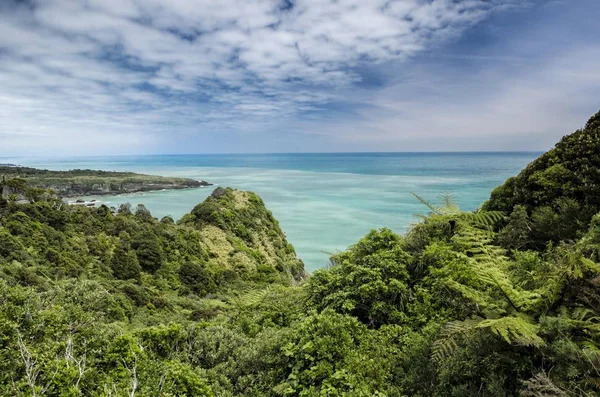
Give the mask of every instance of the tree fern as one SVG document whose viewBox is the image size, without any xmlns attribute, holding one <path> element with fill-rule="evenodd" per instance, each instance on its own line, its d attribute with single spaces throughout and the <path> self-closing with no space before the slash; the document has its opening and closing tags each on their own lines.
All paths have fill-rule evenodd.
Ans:
<svg viewBox="0 0 600 397">
<path fill-rule="evenodd" d="M 259 306 L 268 298 L 272 291 L 272 286 L 268 286 L 263 289 L 251 288 L 244 291 L 229 299 L 229 302 L 237 309 L 241 311 L 250 308 Z"/>
<path fill-rule="evenodd" d="M 479 229 L 469 225 L 461 225 L 457 232 L 453 237 L 453 241 L 459 246 L 461 251 L 465 252 L 472 269 L 478 276 L 481 281 L 495 288 L 500 292 L 500 296 L 516 311 L 530 311 L 539 306 L 542 295 L 534 291 L 529 291 L 517 288 L 513 284 L 510 278 L 509 272 L 510 262 L 504 249 L 492 244 L 494 236 L 491 232 Z"/>
<path fill-rule="evenodd" d="M 448 323 L 443 327 L 437 340 L 433 343 L 431 356 L 434 361 L 439 362 L 446 357 L 451 356 L 458 347 L 458 341 L 463 337 L 472 338 L 477 335 L 485 340 L 498 339 L 510 344 L 525 346 L 541 347 L 545 345 L 544 341 L 538 334 L 538 326 L 532 323 L 531 320 L 521 316 L 508 316 L 496 319 L 470 319 L 463 321 L 453 321 Z"/>
<path fill-rule="evenodd" d="M 473 320 L 469 319 L 464 321 L 452 321 L 446 324 L 441 330 L 438 338 L 434 342 L 431 349 L 431 358 L 436 362 L 440 362 L 445 358 L 451 356 L 458 348 L 460 339 L 465 337 L 470 334 L 472 334 L 480 320 Z"/>
<path fill-rule="evenodd" d="M 474 225 L 485 228 L 490 228 L 506 217 L 504 213 L 500 211 L 483 211 L 479 210 L 474 212 L 462 212 L 456 202 L 454 194 L 450 192 L 444 192 L 439 195 L 441 204 L 437 205 L 432 203 L 416 193 L 412 192 L 411 194 L 431 211 L 430 216 L 451 216 Z M 416 215 L 423 219 L 427 219 L 427 216 L 421 215 Z"/>
<path fill-rule="evenodd" d="M 541 347 L 545 345 L 544 340 L 538 335 L 539 327 L 524 317 L 515 317 L 510 316 L 497 319 L 488 319 L 480 322 L 475 326 L 479 329 L 486 330 L 499 337 L 507 343 L 525 346 Z"/>
<path fill-rule="evenodd" d="M 554 384 L 547 374 L 540 372 L 529 379 L 523 382 L 523 387 L 520 392 L 521 397 L 567 397 L 568 395 L 561 389 Z"/>
<path fill-rule="evenodd" d="M 500 211 L 478 211 L 474 212 L 465 212 L 460 215 L 467 221 L 477 226 L 487 228 L 491 228 L 499 222 L 505 218 L 505 214 Z"/>
</svg>

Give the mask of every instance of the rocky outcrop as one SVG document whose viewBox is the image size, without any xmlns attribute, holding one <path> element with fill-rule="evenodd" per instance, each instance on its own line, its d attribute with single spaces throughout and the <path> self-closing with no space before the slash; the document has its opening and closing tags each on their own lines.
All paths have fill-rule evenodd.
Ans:
<svg viewBox="0 0 600 397">
<path fill-rule="evenodd" d="M 55 183 L 45 185 L 44 188 L 54 190 L 56 194 L 62 197 L 87 196 L 90 195 L 111 195 L 162 190 L 196 188 L 213 185 L 205 181 L 200 181 L 189 179 L 179 181 L 166 183 L 147 181 L 114 183 L 116 182 L 96 183 L 79 183 L 75 182 Z"/>
<path fill-rule="evenodd" d="M 5 185 L 2 185 L 0 189 L 1 193 L 0 197 L 4 198 L 2 199 L 7 199 L 12 198 L 17 201 L 27 200 L 26 199 L 26 195 L 24 191 L 20 189 L 13 187 Z"/>
<path fill-rule="evenodd" d="M 23 167 L 14 167 L 5 165 L 0 167 L 1 181 L 14 180 L 22 180 L 28 187 L 53 190 L 59 197 L 70 197 L 92 195 L 112 195 L 130 193 L 162 190 L 196 188 L 213 185 L 205 181 L 186 178 L 157 176 L 124 172 L 117 172 L 89 170 L 54 171 Z"/>
</svg>

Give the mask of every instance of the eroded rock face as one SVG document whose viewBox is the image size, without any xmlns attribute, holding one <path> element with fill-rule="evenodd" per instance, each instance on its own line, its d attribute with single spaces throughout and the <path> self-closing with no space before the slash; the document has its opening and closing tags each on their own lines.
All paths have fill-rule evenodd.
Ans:
<svg viewBox="0 0 600 397">
<path fill-rule="evenodd" d="M 109 183 L 103 183 L 83 184 L 75 183 L 51 184 L 46 187 L 55 191 L 58 195 L 63 197 L 70 196 L 100 195 L 119 194 L 163 190 L 179 189 L 196 188 L 206 186 L 211 186 L 211 184 L 205 181 L 187 180 L 185 182 L 177 183 L 163 183 L 141 182 Z"/>
<path fill-rule="evenodd" d="M 22 191 L 18 189 L 3 185 L 1 191 L 1 196 L 3 199 L 7 199 L 11 197 L 11 196 L 15 198 L 16 201 L 22 201 L 27 199 L 23 191 Z"/>
<path fill-rule="evenodd" d="M 27 167 L 12 167 L 0 165 L 0 175 L 3 181 L 21 179 L 29 188 L 50 189 L 60 196 L 67 197 L 90 195 L 98 195 L 119 194 L 140 192 L 173 189 L 195 188 L 213 185 L 205 181 L 176 177 L 169 177 L 140 174 L 129 172 L 120 172 L 93 170 L 81 170 L 59 171 L 45 170 Z"/>
</svg>

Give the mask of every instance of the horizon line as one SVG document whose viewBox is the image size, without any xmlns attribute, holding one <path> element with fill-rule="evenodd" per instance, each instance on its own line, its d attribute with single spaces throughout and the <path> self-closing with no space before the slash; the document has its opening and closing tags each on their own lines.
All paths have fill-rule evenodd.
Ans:
<svg viewBox="0 0 600 397">
<path fill-rule="evenodd" d="M 353 151 L 327 152 L 327 151 L 320 152 L 316 151 L 312 152 L 225 152 L 203 153 L 157 153 L 135 154 L 107 154 L 73 155 L 22 155 L 0 156 L 0 159 L 31 158 L 83 158 L 106 157 L 122 157 L 179 156 L 224 156 L 228 155 L 232 156 L 239 155 L 251 156 L 264 155 L 338 155 L 353 154 L 357 155 L 362 154 L 535 154 L 547 152 L 544 150 L 467 150 L 463 151 L 363 151 L 365 152 Z"/>
</svg>

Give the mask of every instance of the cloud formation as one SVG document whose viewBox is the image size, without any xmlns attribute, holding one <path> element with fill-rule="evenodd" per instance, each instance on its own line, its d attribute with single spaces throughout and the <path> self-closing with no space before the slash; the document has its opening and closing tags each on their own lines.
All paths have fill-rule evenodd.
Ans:
<svg viewBox="0 0 600 397">
<path fill-rule="evenodd" d="M 7 0 L 0 4 L 0 138 L 5 148 L 16 153 L 39 154 L 50 146 L 59 147 L 66 153 L 75 152 L 124 153 L 152 151 L 169 136 L 185 137 L 235 132 L 259 132 L 303 120 L 319 119 L 331 103 L 344 100 L 343 92 L 362 83 L 360 69 L 408 59 L 459 35 L 466 29 L 513 4 L 507 0 L 256 0 L 247 3 L 234 0 Z"/>
<path fill-rule="evenodd" d="M 257 0 L 246 2 L 232 0 L 0 0 L 0 144 L 4 155 L 241 152 L 259 151 L 468 150 L 544 149 L 599 109 L 600 44 L 589 39 L 600 34 L 594 15 L 600 12 L 600 4 L 593 0 L 580 0 L 578 8 L 562 1 L 466 0 Z"/>
</svg>

